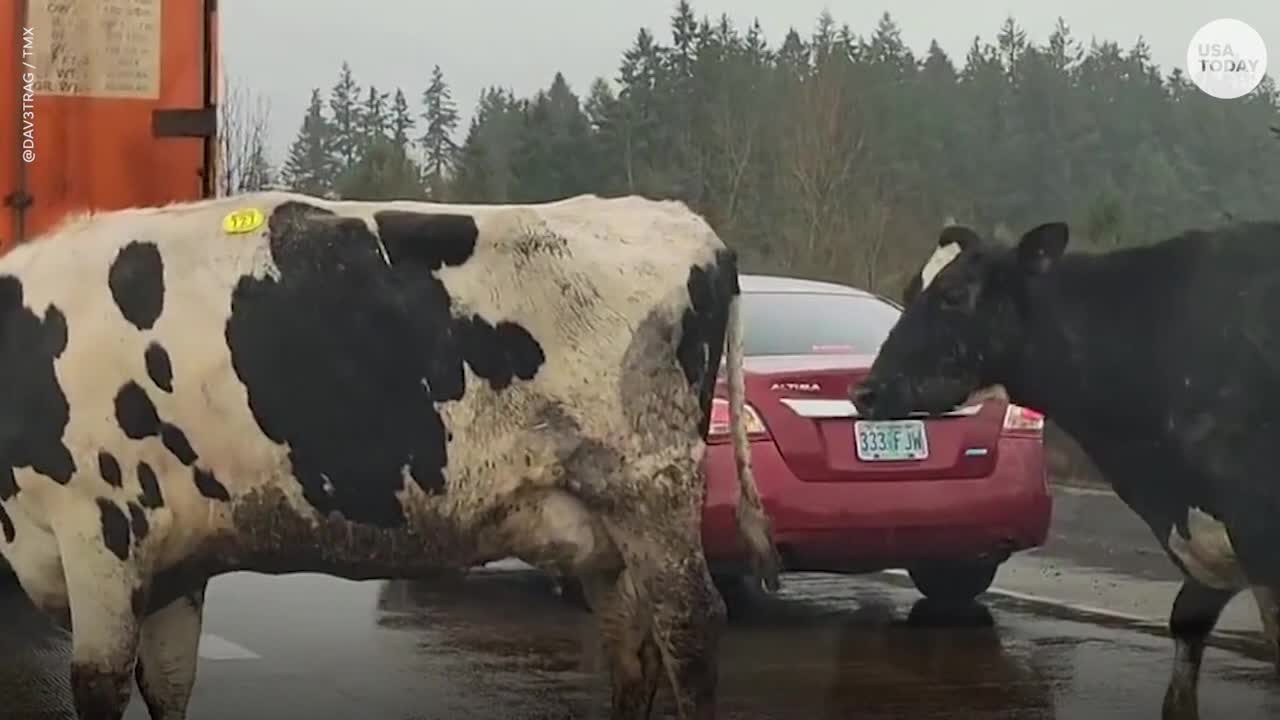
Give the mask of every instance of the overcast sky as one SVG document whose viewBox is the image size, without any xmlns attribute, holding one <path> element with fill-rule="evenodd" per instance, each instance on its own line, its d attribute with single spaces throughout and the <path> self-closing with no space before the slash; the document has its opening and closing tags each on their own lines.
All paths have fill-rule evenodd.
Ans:
<svg viewBox="0 0 1280 720">
<path fill-rule="evenodd" d="M 524 96 L 548 85 L 555 72 L 561 71 L 581 96 L 597 75 L 614 79 L 622 51 L 632 43 L 639 28 L 648 27 L 664 42 L 669 41 L 669 20 L 676 0 L 221 0 L 221 46 L 226 69 L 238 82 L 270 98 L 273 153 L 279 158 L 296 133 L 312 87 L 332 88 L 343 59 L 351 63 L 358 83 L 386 89 L 402 86 L 414 107 L 433 65 L 440 64 L 466 119 L 484 86 L 503 85 Z M 1162 69 L 1184 66 L 1188 43 L 1197 28 L 1217 17 L 1234 17 L 1253 25 L 1269 47 L 1269 75 L 1280 71 L 1280 0 L 957 0 L 693 0 L 697 15 L 726 13 L 742 28 L 758 17 L 772 46 L 793 26 L 807 36 L 823 8 L 861 34 L 869 33 L 884 10 L 895 16 L 911 49 L 921 53 L 934 38 L 959 64 L 976 34 L 990 41 L 1005 18 L 1011 13 L 1033 40 L 1043 42 L 1061 15 L 1079 40 L 1112 39 L 1127 47 L 1144 36 Z"/>
</svg>

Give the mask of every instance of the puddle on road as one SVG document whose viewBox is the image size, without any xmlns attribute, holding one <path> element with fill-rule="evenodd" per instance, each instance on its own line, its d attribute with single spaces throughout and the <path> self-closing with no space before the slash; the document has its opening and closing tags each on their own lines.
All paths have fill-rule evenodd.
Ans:
<svg viewBox="0 0 1280 720">
<path fill-rule="evenodd" d="M 937 717 L 954 717 L 958 701 L 965 709 L 964 717 L 1053 717 L 1053 683 L 1024 658 L 1011 654 L 1002 643 L 994 617 L 982 605 L 945 613 L 926 601 L 902 607 L 899 591 L 862 584 L 856 598 L 846 597 L 850 584 L 846 578 L 825 588 L 821 582 L 786 591 L 781 597 L 765 599 L 736 618 L 722 648 L 721 665 L 724 718 L 754 718 Z M 599 678 L 604 668 L 591 615 L 554 597 L 545 581 L 477 576 L 460 588 L 438 590 L 407 583 L 386 583 L 379 595 L 380 625 L 419 629 L 425 639 L 420 650 L 449 666 L 449 671 L 481 684 L 474 691 L 528 707 L 527 692 L 559 687 L 560 709 L 579 717 L 602 717 L 608 691 Z M 664 687 L 657 701 L 665 713 L 671 712 Z"/>
<path fill-rule="evenodd" d="M 461 697 L 488 697 L 515 712 L 514 707 L 534 708 L 550 717 L 586 717 L 608 701 L 607 688 L 597 680 L 606 672 L 592 616 L 567 604 L 553 593 L 550 581 L 533 573 L 477 573 L 464 582 L 441 587 L 402 581 L 383 582 L 377 596 L 378 626 L 419 633 L 419 653 L 423 663 L 457 681 L 456 694 Z"/>
<path fill-rule="evenodd" d="M 1167 639 L 1128 630 L 1042 614 L 1001 601 L 945 612 L 906 588 L 874 578 L 801 575 L 789 577 L 781 596 L 757 599 L 736 615 L 720 652 L 722 719 L 727 720 L 1001 718 L 1096 720 L 1157 716 L 1172 655 Z M 342 585 L 343 603 L 325 606 L 323 584 L 292 585 L 292 578 L 275 578 L 270 586 L 287 588 L 270 594 L 240 589 L 238 603 L 253 604 L 253 614 L 278 614 L 302 592 L 314 603 L 312 620 L 277 627 L 278 636 L 318 638 L 317 626 L 365 644 L 378 666 L 352 675 L 351 664 L 362 662 L 354 644 L 300 668 L 272 658 L 285 656 L 283 647 L 254 647 L 267 661 L 203 665 L 193 718 L 251 717 L 275 696 L 306 694 L 309 720 L 367 717 L 391 720 L 607 719 L 608 689 L 593 616 L 555 596 L 547 579 L 534 573 L 478 572 L 465 581 L 434 586 L 406 581 Z M 1215 648 L 1207 654 L 1202 688 L 1205 719 L 1280 717 L 1280 688 L 1269 665 Z M 31 701 L 33 671 L 65 661 L 65 640 L 28 637 L 0 627 L 0 698 L 11 701 L 14 688 Z M 216 632 L 246 641 L 247 625 L 233 625 L 224 618 Z M 659 718 L 674 717 L 665 686 L 658 697 Z M 347 673 L 339 684 L 324 680 L 327 668 Z M 372 622 L 349 608 L 372 608 Z"/>
<path fill-rule="evenodd" d="M 996 602 L 947 612 L 905 588 L 869 579 L 810 575 L 791 577 L 781 596 L 760 599 L 736 617 L 721 649 L 722 717 L 748 720 L 804 718 L 1006 718 L 1095 720 L 1157 715 L 1172 652 L 1165 639 L 1124 628 L 1085 623 L 1076 618 L 1038 615 L 1024 604 Z M 398 626 L 418 628 L 426 639 L 421 648 L 477 683 L 473 690 L 537 714 L 539 709 L 524 692 L 542 696 L 542 711 L 582 718 L 604 718 L 607 689 L 600 680 L 603 668 L 591 616 L 556 598 L 540 577 L 475 576 L 464 585 L 447 591 L 389 582 L 379 597 L 379 609 Z M 1229 653 L 1212 649 L 1204 671 L 1205 717 L 1266 718 L 1280 710 L 1280 693 L 1269 666 Z M 664 687 L 658 702 L 665 718 L 672 715 Z"/>
</svg>

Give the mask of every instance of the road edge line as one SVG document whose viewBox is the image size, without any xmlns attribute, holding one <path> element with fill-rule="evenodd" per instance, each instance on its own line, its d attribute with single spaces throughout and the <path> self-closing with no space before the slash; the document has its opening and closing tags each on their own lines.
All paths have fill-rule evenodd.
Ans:
<svg viewBox="0 0 1280 720">
<path fill-rule="evenodd" d="M 1169 638 L 1167 618 L 1142 616 L 1115 610 L 1002 588 L 993 585 L 983 594 L 1005 598 L 1034 605 L 1057 608 L 1082 616 L 1121 622 L 1137 629 L 1144 629 Z M 1238 654 L 1261 662 L 1273 662 L 1267 655 L 1271 652 L 1265 639 L 1256 632 L 1215 629 L 1206 640 L 1206 645 Z M 909 572 L 898 569 L 879 570 L 880 574 L 909 579 Z"/>
</svg>

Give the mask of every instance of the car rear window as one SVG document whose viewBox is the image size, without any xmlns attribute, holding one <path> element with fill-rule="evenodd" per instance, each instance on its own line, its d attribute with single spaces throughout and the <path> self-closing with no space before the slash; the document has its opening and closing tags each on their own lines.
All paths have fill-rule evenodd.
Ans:
<svg viewBox="0 0 1280 720">
<path fill-rule="evenodd" d="M 892 305 L 875 297 L 816 293 L 786 293 L 746 292 L 743 296 L 744 351 L 747 356 L 786 355 L 829 353 L 873 354 L 877 352 L 901 312 Z"/>
</svg>

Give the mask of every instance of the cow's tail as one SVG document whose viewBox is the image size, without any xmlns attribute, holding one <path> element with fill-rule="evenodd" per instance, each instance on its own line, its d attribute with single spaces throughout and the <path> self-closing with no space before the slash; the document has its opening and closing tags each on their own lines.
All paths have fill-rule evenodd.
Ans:
<svg viewBox="0 0 1280 720">
<path fill-rule="evenodd" d="M 764 510 L 752 470 L 745 411 L 745 387 L 743 373 L 743 338 L 740 308 L 741 294 L 736 292 L 731 296 L 728 312 L 728 325 L 726 337 L 726 356 L 731 435 L 739 488 L 739 495 L 735 510 L 736 523 L 751 559 L 755 575 L 769 591 L 776 591 L 780 586 L 779 577 L 781 562 L 773 541 L 769 520 Z"/>
</svg>

